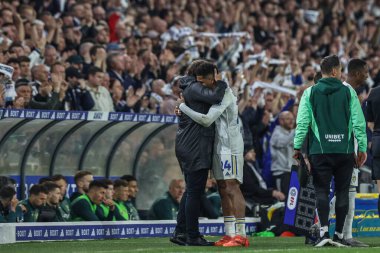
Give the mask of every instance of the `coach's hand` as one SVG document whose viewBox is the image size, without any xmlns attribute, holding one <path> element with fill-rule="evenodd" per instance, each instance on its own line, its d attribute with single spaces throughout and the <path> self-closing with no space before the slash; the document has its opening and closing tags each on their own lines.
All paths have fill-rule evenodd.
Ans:
<svg viewBox="0 0 380 253">
<path fill-rule="evenodd" d="M 367 153 L 365 152 L 358 152 L 357 156 L 356 157 L 356 162 L 359 167 L 361 167 L 365 162 L 367 158 Z"/>
<path fill-rule="evenodd" d="M 297 160 L 298 162 L 300 159 L 300 155 L 302 155 L 300 150 L 294 150 L 293 158 Z"/>
<path fill-rule="evenodd" d="M 185 100 L 181 92 L 180 97 L 181 98 L 178 98 L 176 102 L 176 106 L 174 112 L 178 117 L 182 115 L 182 113 L 179 108 L 179 107 L 181 103 L 185 103 Z"/>
</svg>

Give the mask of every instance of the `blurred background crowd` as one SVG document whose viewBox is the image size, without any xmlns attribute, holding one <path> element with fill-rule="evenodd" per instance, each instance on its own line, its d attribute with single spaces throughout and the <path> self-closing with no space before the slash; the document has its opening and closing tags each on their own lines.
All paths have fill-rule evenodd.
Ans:
<svg viewBox="0 0 380 253">
<path fill-rule="evenodd" d="M 365 100 L 370 89 L 380 85 L 380 0 L 218 0 L 64 0 L 5 0 L 0 2 L 0 63 L 12 66 L 14 70 L 12 78 L 0 86 L 0 107 L 20 109 L 38 109 L 144 113 L 151 114 L 174 114 L 175 103 L 180 93 L 178 78 L 185 74 L 187 68 L 192 61 L 199 58 L 209 59 L 216 63 L 220 71 L 224 71 L 226 80 L 239 100 L 239 111 L 244 127 L 246 163 L 254 164 L 258 174 L 257 182 L 264 180 L 271 186 L 270 177 L 279 177 L 284 171 L 275 166 L 286 167 L 286 173 L 291 169 L 287 164 L 280 164 L 283 160 L 272 162 L 271 146 L 282 145 L 291 148 L 299 100 L 303 91 L 312 84 L 322 58 L 333 53 L 340 57 L 344 70 L 342 80 L 346 79 L 347 62 L 354 57 L 366 60 L 370 75 L 358 92 L 361 102 Z M 287 131 L 288 138 L 279 144 L 270 139 L 277 124 Z M 276 192 L 269 191 L 268 196 L 280 200 L 284 198 L 279 185 Z M 291 156 L 287 150 L 281 150 L 284 156 Z M 258 193 L 246 192 L 245 197 Z"/>
</svg>

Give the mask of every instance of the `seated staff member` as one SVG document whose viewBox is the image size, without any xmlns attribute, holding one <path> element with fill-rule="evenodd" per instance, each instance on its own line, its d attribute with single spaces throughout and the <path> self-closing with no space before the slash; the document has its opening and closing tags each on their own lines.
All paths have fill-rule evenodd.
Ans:
<svg viewBox="0 0 380 253">
<path fill-rule="evenodd" d="M 108 187 L 105 183 L 101 181 L 95 180 L 90 183 L 88 192 L 76 198 L 71 204 L 71 214 L 72 220 L 77 221 L 100 221 L 100 218 L 96 215 L 96 211 L 99 205 L 101 204 L 105 197 L 106 191 Z M 111 209 L 110 213 L 115 210 Z"/>
</svg>

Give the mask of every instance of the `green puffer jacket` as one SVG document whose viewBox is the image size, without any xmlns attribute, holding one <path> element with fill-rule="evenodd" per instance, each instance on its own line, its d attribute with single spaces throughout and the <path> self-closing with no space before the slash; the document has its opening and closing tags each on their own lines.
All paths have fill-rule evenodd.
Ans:
<svg viewBox="0 0 380 253">
<path fill-rule="evenodd" d="M 333 78 L 321 78 L 317 84 L 305 90 L 300 102 L 297 118 L 297 124 L 294 142 L 294 149 L 300 150 L 307 134 L 309 134 L 309 154 L 322 154 L 341 153 L 345 154 L 354 153 L 354 135 L 358 143 L 358 148 L 360 152 L 366 152 L 367 148 L 366 123 L 359 100 L 355 91 L 351 86 L 343 84 L 339 79 Z"/>
</svg>

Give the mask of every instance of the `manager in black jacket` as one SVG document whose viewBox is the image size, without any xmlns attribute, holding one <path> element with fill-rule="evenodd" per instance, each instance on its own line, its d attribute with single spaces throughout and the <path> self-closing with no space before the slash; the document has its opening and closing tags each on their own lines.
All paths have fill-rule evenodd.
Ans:
<svg viewBox="0 0 380 253">
<path fill-rule="evenodd" d="M 207 241 L 200 235 L 198 219 L 200 214 L 200 201 L 201 197 L 204 193 L 209 171 L 211 168 L 214 137 L 214 124 L 209 127 L 204 127 L 191 120 L 187 115 L 182 114 L 179 119 L 179 123 L 176 138 L 176 145 L 175 149 L 176 155 L 185 178 L 186 186 L 186 190 L 181 200 L 177 220 L 176 230 L 170 241 L 182 245 L 205 246 L 210 246 L 214 244 Z M 227 86 L 226 83 L 218 81 L 214 91 L 196 80 L 195 73 L 201 73 L 210 68 L 212 74 L 216 66 L 208 61 L 198 60 L 193 62 L 188 71 L 188 75 L 180 79 L 180 87 L 183 91 L 183 95 L 188 106 L 199 113 L 206 114 L 212 105 L 220 103 L 224 95 Z M 215 82 L 215 75 L 205 77 L 211 82 Z"/>
</svg>

